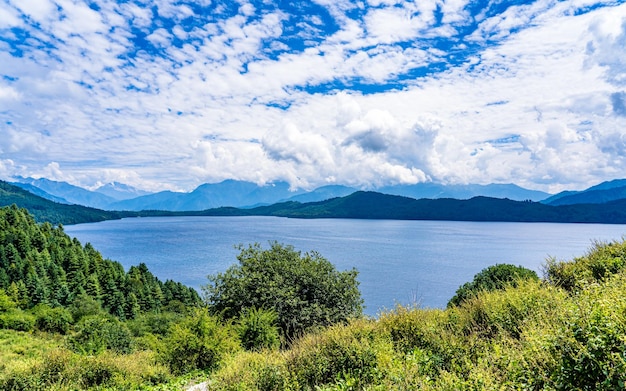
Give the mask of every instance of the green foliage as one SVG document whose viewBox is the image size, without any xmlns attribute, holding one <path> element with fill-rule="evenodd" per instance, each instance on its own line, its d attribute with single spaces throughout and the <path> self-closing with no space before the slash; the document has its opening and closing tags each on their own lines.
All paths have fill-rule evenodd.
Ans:
<svg viewBox="0 0 626 391">
<path fill-rule="evenodd" d="M 94 354 L 103 352 L 105 350 L 109 349 L 119 353 L 128 353 L 132 351 L 133 343 L 132 334 L 126 325 L 113 317 L 91 316 L 86 316 L 81 319 L 79 323 L 75 326 L 75 332 L 68 337 L 67 342 L 71 349 L 82 354 Z"/>
<path fill-rule="evenodd" d="M 72 316 L 69 310 L 60 307 L 52 308 L 49 305 L 41 304 L 32 309 L 31 312 L 36 316 L 35 324 L 36 328 L 42 331 L 63 334 L 67 333 L 73 321 Z"/>
<path fill-rule="evenodd" d="M 0 289 L 0 313 L 16 308 L 17 305 L 13 299 L 2 289 Z"/>
<path fill-rule="evenodd" d="M 585 256 L 576 258 L 571 262 L 558 261 L 554 259 L 548 260 L 545 270 L 545 278 L 553 284 L 559 286 L 568 291 L 573 292 L 582 289 L 590 284 L 600 282 L 613 275 L 623 270 L 626 265 L 626 241 L 619 242 L 615 241 L 610 243 L 595 242 L 593 246 Z"/>
<path fill-rule="evenodd" d="M 593 261 L 594 267 L 580 267 L 580 259 L 571 262 L 583 276 L 575 276 L 574 281 L 592 281 L 580 284 L 574 296 L 556 285 L 531 278 L 491 291 L 482 289 L 457 306 L 441 310 L 398 307 L 394 311 L 381 314 L 377 321 L 357 321 L 347 325 L 337 325 L 306 336 L 294 342 L 289 349 L 279 354 L 264 352 L 265 357 L 252 353 L 240 354 L 212 376 L 211 386 L 218 390 L 257 390 L 264 375 L 273 379 L 267 389 L 318 390 L 483 390 L 521 389 L 528 390 L 607 390 L 624 389 L 626 381 L 626 271 L 619 269 L 613 273 L 596 273 L 596 278 L 591 270 L 603 270 L 602 265 L 616 265 L 616 249 L 595 248 L 585 257 Z"/>
<path fill-rule="evenodd" d="M 205 308 L 194 311 L 182 321 L 174 324 L 169 335 L 165 340 L 167 350 L 164 355 L 164 360 L 174 373 L 180 374 L 198 369 L 203 370 L 215 370 L 226 355 L 238 350 L 240 346 L 234 329 L 227 325 L 222 325 L 217 317 L 211 316 Z"/>
<path fill-rule="evenodd" d="M 392 353 L 392 344 L 385 334 L 380 332 L 374 323 L 364 320 L 359 320 L 346 325 L 340 325 L 334 326 L 322 333 L 307 336 L 296 342 L 287 357 L 286 362 L 287 366 L 294 375 L 301 386 L 312 388 L 318 385 L 333 383 L 341 377 L 358 379 L 358 389 L 375 381 L 381 374 L 382 364 Z"/>
<path fill-rule="evenodd" d="M 480 291 L 492 291 L 505 288 L 510 285 L 515 287 L 520 280 L 538 280 L 537 274 L 533 271 L 523 267 L 507 264 L 497 264 L 486 268 L 474 276 L 473 281 L 466 283 L 459 288 L 448 303 L 448 307 L 458 305 L 477 295 Z"/>
<path fill-rule="evenodd" d="M 17 391 L 72 390 L 130 390 L 147 389 L 151 386 L 161 384 L 171 379 L 164 365 L 159 364 L 153 354 L 146 352 L 139 352 L 127 355 L 118 355 L 109 352 L 94 356 L 84 356 L 62 349 L 58 348 L 44 354 L 40 353 L 40 360 L 25 366 L 10 368 L 0 374 L 0 389 Z"/>
<path fill-rule="evenodd" d="M 559 353 L 560 362 L 552 377 L 554 384 L 562 385 L 562 389 L 599 390 L 625 389 L 626 378 L 626 275 L 621 273 L 602 284 L 593 286 L 581 293 L 575 305 L 567 308 L 566 317 L 560 328 L 559 332 L 552 341 L 552 349 Z"/>
<path fill-rule="evenodd" d="M 244 309 L 251 308 L 273 310 L 278 316 L 278 325 L 283 335 L 289 340 L 313 328 L 327 326 L 360 316 L 362 312 L 362 300 L 358 289 L 357 270 L 338 272 L 333 265 L 316 252 L 302 254 L 291 247 L 274 242 L 269 249 L 265 250 L 258 244 L 240 248 L 241 252 L 237 257 L 239 264 L 231 267 L 225 272 L 209 277 L 210 284 L 203 288 L 207 296 L 208 303 L 212 311 L 234 320 Z"/>
<path fill-rule="evenodd" d="M 276 323 L 278 318 L 276 313 L 270 310 L 266 310 L 251 308 L 243 311 L 238 320 L 236 328 L 242 345 L 246 350 L 274 349 L 280 347 L 280 338 L 278 329 Z"/>
<path fill-rule="evenodd" d="M 89 243 L 84 246 L 76 239 L 71 239 L 63 230 L 63 226 L 55 227 L 47 223 L 37 224 L 26 210 L 13 206 L 0 209 L 0 286 L 2 303 L 8 303 L 5 296 L 21 308 L 26 310 L 42 303 L 54 307 L 70 307 L 73 316 L 77 320 L 84 316 L 98 314 L 103 310 L 121 319 L 131 319 L 144 312 L 158 312 L 167 307 L 177 308 L 200 305 L 201 299 L 195 290 L 169 280 L 164 283 L 157 279 L 143 263 L 133 267 L 126 273 L 120 263 L 104 259 Z"/>
<path fill-rule="evenodd" d="M 0 329 L 9 329 L 19 331 L 31 331 L 34 329 L 35 321 L 35 317 L 28 313 L 18 309 L 13 309 L 0 314 Z"/>
</svg>

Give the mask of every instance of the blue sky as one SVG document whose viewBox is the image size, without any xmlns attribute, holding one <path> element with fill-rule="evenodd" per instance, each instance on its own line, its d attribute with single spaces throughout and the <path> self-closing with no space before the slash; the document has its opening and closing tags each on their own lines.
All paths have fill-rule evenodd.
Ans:
<svg viewBox="0 0 626 391">
<path fill-rule="evenodd" d="M 202 183 L 234 178 L 261 183 L 283 180 L 298 188 L 312 189 L 329 183 L 368 188 L 392 184 L 430 181 L 446 183 L 510 183 L 551 192 L 584 188 L 605 180 L 626 177 L 626 4 L 622 1 L 571 0 L 567 1 L 366 0 L 258 1 L 177 0 L 0 0 L 0 179 L 20 175 L 60 180 L 91 188 L 114 180 L 148 190 L 190 190 Z"/>
</svg>

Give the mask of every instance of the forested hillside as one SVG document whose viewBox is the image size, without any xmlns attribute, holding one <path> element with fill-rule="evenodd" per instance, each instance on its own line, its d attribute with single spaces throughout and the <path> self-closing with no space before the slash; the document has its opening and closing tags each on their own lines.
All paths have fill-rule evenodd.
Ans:
<svg viewBox="0 0 626 391">
<path fill-rule="evenodd" d="M 26 208 L 38 222 L 48 222 L 52 224 L 72 224 L 92 222 L 115 219 L 127 216 L 129 213 L 119 212 L 112 212 L 76 205 L 70 205 L 58 203 L 51 201 L 33 194 L 16 186 L 0 180 L 0 207 L 4 206 L 17 205 L 21 208 Z"/>
<path fill-rule="evenodd" d="M 80 301 L 93 301 L 101 305 L 104 310 L 121 319 L 134 318 L 138 313 L 162 309 L 171 305 L 196 305 L 200 300 L 196 291 L 181 284 L 169 280 L 163 283 L 153 275 L 144 264 L 132 267 L 126 273 L 120 263 L 105 259 L 89 244 L 82 246 L 78 240 L 70 238 L 63 230 L 62 226 L 55 227 L 48 223 L 37 224 L 26 210 L 12 206 L 0 209 L 0 287 L 23 309 L 31 308 L 39 304 L 67 307 Z"/>
</svg>

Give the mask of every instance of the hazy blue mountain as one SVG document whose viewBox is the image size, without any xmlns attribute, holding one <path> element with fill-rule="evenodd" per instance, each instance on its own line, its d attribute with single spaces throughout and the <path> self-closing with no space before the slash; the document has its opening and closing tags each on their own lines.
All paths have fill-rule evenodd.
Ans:
<svg viewBox="0 0 626 391">
<path fill-rule="evenodd" d="M 109 204 L 115 201 L 115 199 L 100 193 L 90 191 L 80 187 L 64 182 L 53 181 L 43 178 L 38 179 L 18 177 L 16 179 L 18 183 L 31 185 L 40 189 L 53 196 L 63 199 L 68 203 L 103 209 L 107 209 Z"/>
<path fill-rule="evenodd" d="M 443 198 L 468 199 L 479 196 L 498 198 L 507 198 L 511 200 L 522 201 L 528 200 L 539 201 L 545 199 L 551 195 L 541 191 L 526 189 L 513 184 L 465 185 L 445 185 L 430 182 L 432 183 L 420 183 L 412 185 L 401 185 L 387 186 L 376 189 L 376 192 L 393 195 L 403 196 L 417 199 L 426 198 L 434 199 Z"/>
<path fill-rule="evenodd" d="M 10 184 L 21 188 L 33 194 L 48 200 L 59 203 L 64 204 L 72 204 L 63 198 L 52 195 L 41 189 L 29 183 L 11 182 Z"/>
<path fill-rule="evenodd" d="M 147 210 L 176 210 L 174 209 L 168 209 L 178 203 L 177 199 L 186 193 L 167 191 L 163 191 L 155 193 L 126 200 L 114 202 L 107 207 L 112 210 L 128 210 L 132 211 Z"/>
<path fill-rule="evenodd" d="M 290 197 L 285 201 L 294 201 L 303 203 L 308 202 L 313 202 L 326 200 L 337 197 L 343 197 L 353 193 L 357 191 L 357 189 L 350 187 L 339 185 L 326 185 L 309 192 Z"/>
<path fill-rule="evenodd" d="M 558 194 L 543 201 L 542 202 L 549 205 L 563 205 L 586 204 L 603 204 L 612 201 L 626 199 L 626 179 L 619 179 L 601 183 L 582 191 L 574 192 L 563 192 Z"/>
<path fill-rule="evenodd" d="M 112 182 L 101 186 L 94 190 L 96 192 L 105 195 L 114 199 L 115 200 L 125 200 L 147 195 L 152 193 L 137 189 L 129 185 L 117 182 Z"/>
<path fill-rule="evenodd" d="M 597 185 L 591 187 L 585 190 L 585 192 L 589 191 L 602 190 L 608 190 L 618 188 L 626 187 L 626 179 L 614 179 L 616 180 L 606 181 L 601 183 Z"/>
<path fill-rule="evenodd" d="M 300 193 L 290 191 L 288 182 L 278 182 L 261 186 L 251 182 L 232 180 L 226 180 L 220 183 L 210 184 L 204 184 L 199 186 L 191 192 L 185 193 L 165 191 L 111 204 L 110 208 L 117 210 L 131 210 L 135 211 L 144 210 L 194 211 L 209 209 L 225 206 L 238 207 L 248 207 L 263 204 L 272 204 Z"/>
</svg>

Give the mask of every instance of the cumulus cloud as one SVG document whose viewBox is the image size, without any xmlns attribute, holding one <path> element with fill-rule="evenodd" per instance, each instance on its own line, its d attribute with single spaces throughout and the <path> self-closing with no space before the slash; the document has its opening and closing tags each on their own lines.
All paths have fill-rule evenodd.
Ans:
<svg viewBox="0 0 626 391">
<path fill-rule="evenodd" d="M 189 189 L 203 182 L 234 178 L 259 182 L 287 180 L 296 188 L 338 183 L 367 188 L 383 184 L 434 181 L 461 183 L 511 182 L 555 191 L 567 186 L 578 188 L 614 177 L 622 177 L 626 114 L 625 91 L 626 5 L 588 1 L 576 2 L 535 1 L 509 6 L 500 2 L 488 2 L 478 11 L 465 0 L 426 1 L 374 0 L 364 2 L 315 0 L 301 5 L 307 12 L 282 4 L 218 4 L 210 1 L 158 0 L 149 8 L 136 2 L 9 0 L 0 11 L 0 157 L 2 172 L 45 175 L 87 185 L 116 180 L 147 188 Z"/>
</svg>

